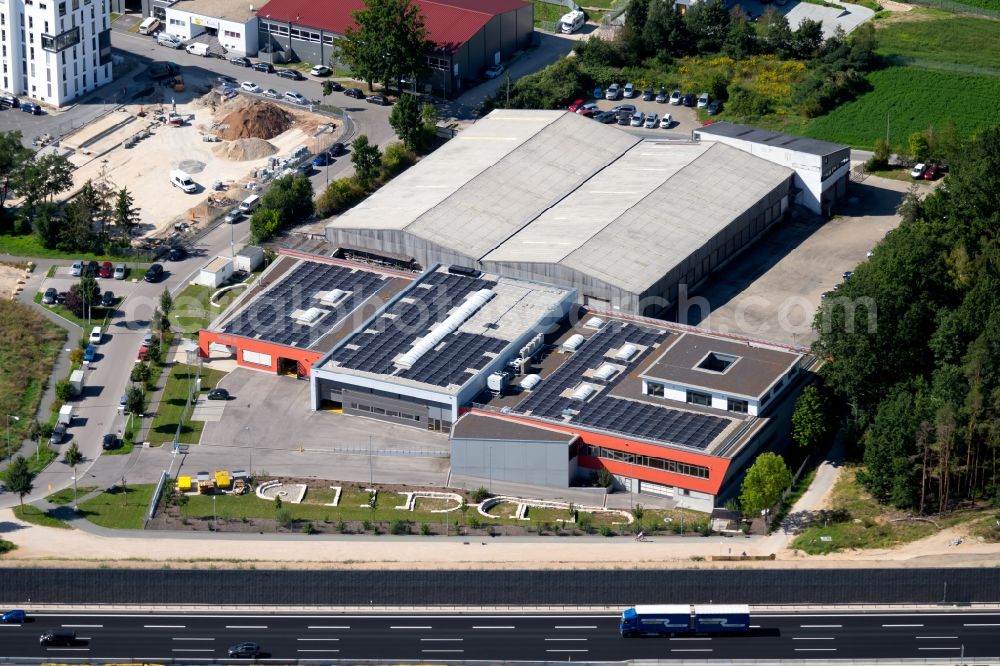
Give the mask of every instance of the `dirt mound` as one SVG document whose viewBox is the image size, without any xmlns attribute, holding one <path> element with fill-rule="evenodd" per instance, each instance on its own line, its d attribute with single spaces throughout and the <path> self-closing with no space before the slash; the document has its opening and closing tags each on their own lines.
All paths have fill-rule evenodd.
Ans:
<svg viewBox="0 0 1000 666">
<path fill-rule="evenodd" d="M 278 148 L 266 140 L 259 138 L 243 138 L 225 143 L 214 148 L 213 152 L 215 156 L 232 161 L 243 161 L 260 159 L 273 155 L 278 152 Z"/>
<path fill-rule="evenodd" d="M 268 102 L 256 101 L 243 108 L 232 111 L 221 120 L 222 124 L 226 126 L 219 136 L 226 140 L 234 140 L 244 138 L 251 138 L 270 139 L 280 134 L 290 128 L 294 120 L 294 116 L 283 109 Z"/>
</svg>

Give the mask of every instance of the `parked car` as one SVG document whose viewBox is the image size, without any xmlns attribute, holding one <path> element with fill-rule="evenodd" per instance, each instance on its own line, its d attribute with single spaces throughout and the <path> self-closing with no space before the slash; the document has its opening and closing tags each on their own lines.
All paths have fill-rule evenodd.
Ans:
<svg viewBox="0 0 1000 666">
<path fill-rule="evenodd" d="M 259 62 L 252 65 L 252 67 L 254 70 L 266 73 L 273 73 L 275 70 L 271 63 Z"/>
<path fill-rule="evenodd" d="M 505 68 L 502 64 L 494 64 L 484 70 L 484 77 L 487 79 L 493 79 L 499 77 L 503 73 Z"/>
<path fill-rule="evenodd" d="M 229 392 L 223 388 L 215 388 L 208 393 L 207 398 L 209 400 L 220 400 L 224 401 L 229 400 L 230 396 Z"/>
<path fill-rule="evenodd" d="M 608 111 L 604 112 L 601 112 L 594 115 L 593 119 L 603 124 L 611 124 L 617 122 L 617 114 Z"/>
<path fill-rule="evenodd" d="M 388 100 L 385 96 L 376 94 L 365 97 L 365 101 L 372 104 L 381 105 L 388 105 Z"/>
<path fill-rule="evenodd" d="M 155 336 L 153 332 L 147 331 L 144 335 L 142 343 L 143 346 L 147 346 L 151 343 Z"/>
<path fill-rule="evenodd" d="M 642 97 L 643 101 L 653 101 L 654 97 L 654 90 L 650 87 L 648 87 L 643 90 Z"/>
<path fill-rule="evenodd" d="M 610 84 L 605 94 L 605 99 L 614 101 L 620 98 L 621 92 L 618 83 Z"/>
<path fill-rule="evenodd" d="M 231 658 L 235 657 L 240 658 L 257 658 L 260 653 L 260 646 L 256 643 L 247 641 L 230 646 L 227 651 L 227 655 Z"/>
<path fill-rule="evenodd" d="M 88 363 L 94 361 L 96 354 L 96 348 L 92 345 L 88 345 L 85 349 L 83 360 Z"/>
<path fill-rule="evenodd" d="M 655 102 L 662 104 L 669 102 L 669 94 L 664 87 L 661 87 L 659 92 L 655 98 Z"/>
<path fill-rule="evenodd" d="M 633 113 L 629 113 L 624 110 L 618 113 L 617 124 L 621 126 L 628 126 L 631 121 Z"/>
<path fill-rule="evenodd" d="M 911 177 L 914 179 L 920 179 L 924 176 L 927 166 L 923 163 L 917 163 L 913 168 L 911 172 Z"/>
<path fill-rule="evenodd" d="M 30 102 L 20 103 L 20 108 L 22 112 L 29 113 L 33 115 L 42 115 L 42 108 L 36 103 Z"/>
<path fill-rule="evenodd" d="M 71 269 L 71 275 L 75 277 L 81 276 L 83 271 L 84 265 L 83 261 L 77 260 L 72 264 Z"/>
<path fill-rule="evenodd" d="M 709 105 L 710 99 L 708 92 L 704 92 L 699 94 L 697 98 L 697 108 L 705 108 Z"/>
<path fill-rule="evenodd" d="M 124 264 L 119 264 L 115 267 L 113 277 L 117 280 L 124 280 L 126 276 L 127 270 Z"/>
<path fill-rule="evenodd" d="M 629 104 L 624 104 L 613 107 L 610 111 L 616 114 L 626 113 L 630 116 L 635 113 L 636 109 L 635 105 Z"/>
<path fill-rule="evenodd" d="M 27 619 L 27 615 L 25 611 L 18 609 L 8 611 L 0 615 L 0 623 L 7 624 L 23 624 Z"/>
<path fill-rule="evenodd" d="M 644 127 L 652 129 L 657 127 L 659 122 L 658 114 L 656 112 L 652 112 L 646 116 Z"/>
<path fill-rule="evenodd" d="M 63 423 L 57 423 L 54 427 L 49 440 L 50 444 L 55 445 L 61 444 L 65 439 L 67 432 L 67 426 Z"/>
<path fill-rule="evenodd" d="M 100 344 L 103 338 L 103 332 L 101 326 L 94 326 L 91 331 L 89 336 L 89 340 L 90 344 Z"/>
<path fill-rule="evenodd" d="M 274 72 L 277 76 L 285 79 L 298 81 L 299 80 L 304 80 L 306 77 L 296 70 L 290 69 L 279 69 Z"/>
<path fill-rule="evenodd" d="M 336 157 L 341 155 L 345 153 L 346 149 L 344 143 L 336 142 L 331 145 L 328 151 L 332 157 Z"/>
<path fill-rule="evenodd" d="M 340 91 L 344 90 L 344 88 L 339 82 L 335 81 L 329 81 L 330 87 L 332 91 Z"/>
<path fill-rule="evenodd" d="M 113 266 L 110 262 L 106 261 L 100 264 L 98 271 L 98 277 L 104 279 L 111 278 L 114 270 Z"/>
<path fill-rule="evenodd" d="M 332 74 L 332 69 L 324 65 L 315 65 L 310 71 L 311 76 L 323 77 L 328 76 Z"/>
<path fill-rule="evenodd" d="M 660 125 L 659 123 L 660 128 L 666 129 L 670 128 L 673 124 L 673 120 L 671 114 L 664 114 L 660 120 Z"/>
<path fill-rule="evenodd" d="M 716 100 L 710 102 L 706 108 L 707 114 L 711 116 L 717 114 L 722 111 L 723 106 L 721 102 Z"/>
<path fill-rule="evenodd" d="M 187 252 L 181 247 L 172 247 L 169 251 L 166 258 L 170 261 L 181 261 L 187 256 Z"/>
<path fill-rule="evenodd" d="M 148 361 L 148 347 L 144 345 L 138 350 L 136 360 L 138 362 L 143 362 Z"/>
<path fill-rule="evenodd" d="M 48 288 L 44 293 L 42 299 L 42 303 L 48 305 L 55 304 L 57 300 L 58 296 L 57 290 L 54 288 Z"/>
<path fill-rule="evenodd" d="M 272 99 L 277 99 L 281 96 L 275 89 L 267 88 L 262 91 L 262 96 Z"/>
<path fill-rule="evenodd" d="M 240 89 L 247 92 L 256 93 L 261 92 L 261 87 L 257 84 L 253 82 L 249 81 L 245 81 L 240 84 Z"/>
<path fill-rule="evenodd" d="M 111 307 L 115 305 L 116 299 L 115 294 L 109 290 L 104 292 L 101 299 L 101 307 Z"/>
<path fill-rule="evenodd" d="M 349 88 L 344 90 L 345 96 L 360 100 L 365 98 L 364 94 L 362 90 L 358 88 Z"/>
<path fill-rule="evenodd" d="M 20 103 L 19 98 L 14 95 L 10 93 L 5 93 L 0 96 L 0 107 L 7 108 L 15 108 L 19 107 Z"/>
<path fill-rule="evenodd" d="M 846 281 L 850 279 L 853 275 L 853 271 L 845 271 L 842 275 L 843 280 Z"/>
<path fill-rule="evenodd" d="M 284 98 L 285 100 L 298 105 L 305 105 L 309 103 L 308 101 L 302 94 L 295 91 L 286 91 L 284 94 Z"/>
<path fill-rule="evenodd" d="M 682 100 L 682 104 L 686 107 L 694 107 L 696 103 L 696 99 L 694 94 L 688 93 L 683 96 Z"/>
<path fill-rule="evenodd" d="M 103 450 L 112 450 L 118 447 L 119 441 L 116 435 L 112 433 L 108 433 L 103 437 L 102 446 Z"/>
<path fill-rule="evenodd" d="M 923 180 L 935 180 L 939 175 L 939 167 L 935 164 L 929 164 L 926 169 L 923 175 Z"/>
<path fill-rule="evenodd" d="M 163 275 L 163 266 L 157 263 L 154 263 L 147 269 L 143 279 L 147 282 L 154 283 L 159 281 Z"/>
<path fill-rule="evenodd" d="M 249 58 L 243 56 L 239 56 L 230 59 L 230 63 L 238 66 L 245 67 L 251 67 L 252 64 Z"/>
<path fill-rule="evenodd" d="M 623 91 L 623 96 L 626 98 L 631 98 L 635 97 L 636 93 L 635 85 L 630 82 L 625 84 Z"/>
<path fill-rule="evenodd" d="M 231 224 L 237 223 L 241 219 L 243 218 L 243 213 L 240 211 L 238 206 L 236 206 L 229 211 L 228 211 L 224 218 L 224 222 Z"/>
<path fill-rule="evenodd" d="M 311 165 L 315 167 L 323 167 L 333 163 L 334 160 L 327 150 L 316 155 L 311 161 Z"/>
<path fill-rule="evenodd" d="M 636 111 L 631 117 L 630 122 L 631 127 L 641 127 L 645 121 L 645 117 L 644 113 L 640 111 Z"/>
<path fill-rule="evenodd" d="M 674 90 L 671 94 L 669 100 L 671 105 L 680 105 L 682 102 L 682 93 L 678 90 Z"/>
<path fill-rule="evenodd" d="M 576 99 L 570 106 L 569 104 L 568 110 L 572 112 L 577 112 L 581 108 L 582 108 L 585 103 L 585 99 Z"/>
<path fill-rule="evenodd" d="M 96 277 L 98 272 L 99 266 L 98 262 L 92 260 L 88 262 L 84 269 L 84 277 Z"/>
<path fill-rule="evenodd" d="M 220 85 L 224 87 L 234 87 L 239 83 L 235 78 L 225 75 L 221 75 L 216 78 L 216 82 Z"/>
</svg>

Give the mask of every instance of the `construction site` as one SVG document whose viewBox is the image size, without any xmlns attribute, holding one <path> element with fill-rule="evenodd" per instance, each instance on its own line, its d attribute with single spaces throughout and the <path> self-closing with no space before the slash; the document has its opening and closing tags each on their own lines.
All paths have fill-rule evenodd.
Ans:
<svg viewBox="0 0 1000 666">
<path fill-rule="evenodd" d="M 339 140 L 344 128 L 339 119 L 302 108 L 236 93 L 231 89 L 186 89 L 179 75 L 165 82 L 162 93 L 153 96 L 164 101 L 123 105 L 50 148 L 66 156 L 75 167 L 73 187 L 62 196 L 71 199 L 88 180 L 104 191 L 128 189 L 141 211 L 134 244 L 152 246 L 212 222 L 251 193 L 260 192 L 269 183 Z M 193 192 L 187 194 L 173 185 L 170 174 L 176 170 L 185 171 L 197 185 Z"/>
</svg>

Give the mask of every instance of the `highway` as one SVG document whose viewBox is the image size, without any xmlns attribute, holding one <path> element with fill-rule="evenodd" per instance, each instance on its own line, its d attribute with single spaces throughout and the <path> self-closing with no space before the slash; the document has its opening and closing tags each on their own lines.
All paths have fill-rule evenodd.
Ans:
<svg viewBox="0 0 1000 666">
<path fill-rule="evenodd" d="M 0 625 L 0 654 L 12 659 L 63 661 L 71 659 L 114 659 L 151 662 L 171 660 L 196 661 L 227 658 L 226 647 L 247 639 L 260 643 L 264 659 L 283 660 L 385 659 L 586 661 L 640 659 L 798 659 L 947 658 L 984 661 L 1000 654 L 1000 611 L 958 610 L 950 612 L 819 612 L 752 614 L 751 634 L 725 637 L 691 636 L 622 639 L 617 632 L 617 613 L 557 614 L 416 614 L 268 614 L 39 612 L 25 625 Z M 76 646 L 40 648 L 37 638 L 46 628 L 72 628 L 79 638 Z"/>
</svg>

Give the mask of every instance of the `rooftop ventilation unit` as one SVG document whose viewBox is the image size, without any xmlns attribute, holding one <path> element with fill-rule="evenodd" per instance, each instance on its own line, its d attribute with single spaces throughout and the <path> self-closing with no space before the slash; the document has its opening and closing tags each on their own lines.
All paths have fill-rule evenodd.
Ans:
<svg viewBox="0 0 1000 666">
<path fill-rule="evenodd" d="M 542 380 L 541 376 L 537 374 L 529 374 L 522 379 L 519 385 L 522 389 L 531 390 L 537 386 Z"/>
<path fill-rule="evenodd" d="M 594 377 L 602 380 L 607 381 L 618 372 L 618 368 L 610 363 L 603 363 L 594 373 Z"/>
<path fill-rule="evenodd" d="M 565 352 L 574 352 L 582 345 L 586 338 L 580 334 L 574 334 L 562 344 L 562 350 Z"/>
<path fill-rule="evenodd" d="M 639 351 L 637 346 L 632 343 L 627 343 L 619 349 L 615 355 L 615 359 L 622 361 L 629 361 Z"/>
<path fill-rule="evenodd" d="M 493 297 L 493 291 L 489 289 L 483 289 L 468 295 L 463 303 L 457 308 L 443 321 L 435 325 L 427 335 L 417 340 L 408 352 L 394 362 L 399 368 L 410 369 L 422 356 L 435 347 L 446 337 L 453 332 Z"/>
<path fill-rule="evenodd" d="M 598 330 L 603 327 L 604 321 L 601 317 L 594 316 L 589 318 L 584 325 L 586 328 L 591 329 Z"/>
</svg>

